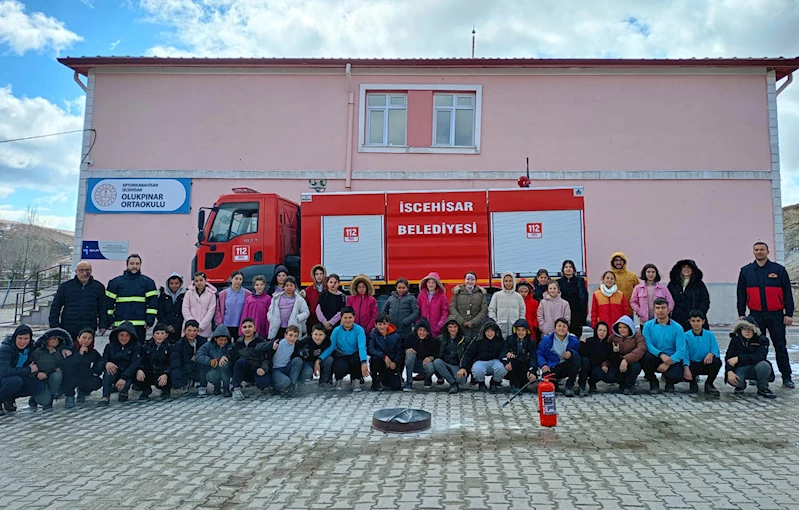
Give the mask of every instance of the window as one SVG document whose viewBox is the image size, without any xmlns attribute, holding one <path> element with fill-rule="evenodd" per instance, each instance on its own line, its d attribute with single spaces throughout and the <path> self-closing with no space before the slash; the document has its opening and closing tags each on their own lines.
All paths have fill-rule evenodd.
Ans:
<svg viewBox="0 0 799 510">
<path fill-rule="evenodd" d="M 258 230 L 257 222 L 258 218 L 258 203 L 255 202 L 251 203 L 229 203 L 221 205 L 218 209 L 213 222 L 209 235 L 208 242 L 225 242 L 245 234 L 256 233 Z"/>
<path fill-rule="evenodd" d="M 434 94 L 433 146 L 474 147 L 475 115 L 475 96 L 470 94 L 466 95 L 456 94 Z"/>
<path fill-rule="evenodd" d="M 368 109 L 366 123 L 366 144 L 381 146 L 406 146 L 407 96 L 403 94 L 389 94 L 368 94 Z"/>
</svg>

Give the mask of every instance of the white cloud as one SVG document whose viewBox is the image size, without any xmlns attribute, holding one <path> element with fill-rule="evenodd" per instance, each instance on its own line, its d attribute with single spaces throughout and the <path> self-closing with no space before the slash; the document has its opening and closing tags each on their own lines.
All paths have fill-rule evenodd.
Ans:
<svg viewBox="0 0 799 510">
<path fill-rule="evenodd" d="M 52 228 L 63 230 L 74 231 L 75 223 L 75 212 L 74 210 L 68 215 L 38 214 L 38 221 L 40 225 Z M 26 209 L 15 209 L 9 206 L 0 206 L 0 219 L 11 221 L 21 222 L 25 222 L 28 212 Z"/>
<path fill-rule="evenodd" d="M 113 52 L 116 48 L 121 42 L 121 39 L 119 39 L 115 41 L 109 46 L 109 51 Z"/>
<path fill-rule="evenodd" d="M 41 51 L 48 47 L 53 48 L 56 52 L 69 47 L 74 43 L 83 40 L 80 36 L 66 28 L 64 23 L 41 12 L 26 13 L 24 4 L 16 0 L 0 0 L 0 44 L 8 45 L 16 54 L 21 55 L 30 50 Z"/>
<path fill-rule="evenodd" d="M 0 198 L 6 198 L 8 197 L 15 192 L 15 188 L 7 186 L 0 185 Z"/>
<path fill-rule="evenodd" d="M 67 202 L 70 198 L 69 194 L 65 192 L 59 192 L 55 194 L 34 199 L 34 203 L 44 204 L 48 204 L 52 205 L 57 204 L 63 204 Z M 38 210 L 43 210 L 40 206 Z"/>
<path fill-rule="evenodd" d="M 58 193 L 65 189 L 73 190 L 77 187 L 82 139 L 81 132 L 66 135 L 0 144 L 0 173 L 5 186 L 22 187 Z M 0 140 L 11 139 L 83 129 L 83 107 L 85 100 L 68 101 L 63 108 L 43 98 L 21 98 L 14 95 L 11 86 L 0 87 Z"/>
</svg>

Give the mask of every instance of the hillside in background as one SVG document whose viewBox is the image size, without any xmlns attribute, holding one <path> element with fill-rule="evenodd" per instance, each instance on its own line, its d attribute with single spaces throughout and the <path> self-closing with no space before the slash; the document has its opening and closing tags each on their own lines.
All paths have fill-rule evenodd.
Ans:
<svg viewBox="0 0 799 510">
<path fill-rule="evenodd" d="M 786 266 L 792 282 L 799 283 L 799 204 L 794 204 L 783 208 L 783 216 L 785 243 L 785 250 L 786 256 L 785 258 Z"/>
<path fill-rule="evenodd" d="M 0 219 L 0 280 L 4 280 L 9 277 L 12 272 L 18 277 L 24 274 L 31 274 L 41 269 L 64 263 L 71 263 L 74 239 L 74 232 L 54 229 L 32 224 L 9 221 Z"/>
</svg>

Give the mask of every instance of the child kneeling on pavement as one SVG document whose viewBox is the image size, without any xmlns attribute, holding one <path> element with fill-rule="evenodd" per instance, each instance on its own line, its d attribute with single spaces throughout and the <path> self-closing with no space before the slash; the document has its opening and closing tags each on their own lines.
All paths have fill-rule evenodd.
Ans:
<svg viewBox="0 0 799 510">
<path fill-rule="evenodd" d="M 169 335 L 168 329 L 165 324 L 157 324 L 153 330 L 153 336 L 141 347 L 141 366 L 136 373 L 136 386 L 142 390 L 138 400 L 147 400 L 152 392 L 152 386 L 156 386 L 160 390 L 162 399 L 170 398 L 171 386 L 170 371 L 172 351 L 172 347 L 167 340 Z"/>
<path fill-rule="evenodd" d="M 597 391 L 597 382 L 604 379 L 602 377 L 609 369 L 607 368 L 608 340 L 610 329 L 609 325 L 605 321 L 600 321 L 594 325 L 594 335 L 587 338 L 579 338 L 579 347 L 578 352 L 581 358 L 581 368 L 578 379 L 578 386 L 577 395 L 583 397 Z M 586 390 L 586 383 L 588 383 L 588 387 Z"/>
<path fill-rule="evenodd" d="M 372 391 L 381 391 L 385 389 L 400 390 L 402 386 L 403 354 L 403 341 L 396 332 L 396 327 L 391 323 L 387 314 L 383 313 L 377 316 L 375 323 L 375 328 L 371 331 L 367 345 L 367 352 L 370 357 L 370 364 L 372 375 Z"/>
<path fill-rule="evenodd" d="M 64 374 L 63 369 L 65 359 L 72 355 L 73 340 L 67 331 L 59 328 L 54 328 L 47 331 L 36 341 L 34 349 L 31 354 L 32 363 L 38 366 L 38 371 L 35 375 L 44 384 L 44 391 L 36 397 L 30 396 L 29 405 L 32 409 L 37 409 L 37 404 L 42 406 L 43 410 L 52 410 L 53 399 L 59 398 L 62 393 L 62 385 Z"/>
<path fill-rule="evenodd" d="M 334 329 L 331 335 L 331 344 L 320 356 L 322 366 L 331 355 L 334 359 L 332 371 L 336 378 L 335 389 L 342 390 L 343 378 L 349 375 L 352 392 L 360 392 L 363 379 L 369 375 L 365 332 L 361 326 L 355 323 L 353 307 L 345 307 L 341 311 L 341 324 Z"/>
<path fill-rule="evenodd" d="M 499 391 L 507 371 L 501 360 L 505 355 L 504 342 L 499 325 L 491 319 L 487 319 L 483 325 L 478 336 L 466 349 L 461 361 L 461 367 L 456 377 L 465 378 L 467 374 L 467 370 L 471 370 L 473 379 L 478 382 L 479 391 L 486 391 L 485 377 L 491 374 L 490 392 Z"/>
<path fill-rule="evenodd" d="M 184 326 L 183 337 L 175 343 L 172 354 L 171 369 L 174 391 L 186 396 L 196 381 L 205 395 L 207 384 L 207 373 L 210 367 L 196 362 L 196 355 L 200 348 L 207 343 L 207 339 L 199 334 L 199 322 L 195 320 L 187 320 Z"/>
<path fill-rule="evenodd" d="M 684 362 L 684 373 L 683 378 L 690 383 L 690 392 L 695 394 L 699 392 L 698 376 L 703 375 L 707 376 L 704 387 L 705 394 L 716 397 L 720 396 L 720 392 L 714 387 L 714 382 L 722 366 L 719 347 L 715 335 L 704 327 L 706 320 L 704 312 L 692 309 L 689 313 L 689 323 L 692 329 L 684 333 L 687 351 L 687 356 Z"/>
<path fill-rule="evenodd" d="M 402 391 L 413 391 L 414 372 L 423 375 L 425 389 L 432 389 L 432 377 L 435 373 L 434 362 L 439 347 L 435 337 L 432 336 L 430 323 L 426 317 L 421 317 L 416 324 L 413 330 L 406 338 L 404 342 L 405 356 L 404 362 L 406 375 L 406 381 Z"/>
<path fill-rule="evenodd" d="M 109 342 L 104 350 L 102 362 L 104 367 L 102 399 L 97 403 L 101 408 L 109 405 L 111 392 L 115 390 L 119 392 L 118 401 L 123 402 L 128 401 L 128 391 L 133 383 L 137 371 L 141 365 L 141 358 L 139 341 L 134 326 L 129 321 L 125 321 L 111 332 L 109 336 Z"/>
<path fill-rule="evenodd" d="M 241 335 L 235 343 L 238 358 L 234 365 L 232 375 L 232 391 L 234 400 L 243 400 L 245 397 L 242 391 L 242 382 L 254 383 L 259 390 L 268 390 L 271 386 L 270 363 L 269 359 L 271 343 L 257 334 L 255 321 L 250 318 L 243 318 L 239 331 Z"/>
<path fill-rule="evenodd" d="M 323 324 L 317 323 L 312 327 L 310 336 L 303 341 L 303 347 L 300 351 L 300 356 L 303 361 L 303 365 L 300 378 L 303 382 L 307 381 L 311 381 L 314 376 L 319 376 L 319 384 L 320 388 L 325 388 L 330 386 L 329 382 L 332 372 L 333 357 L 329 357 L 323 364 L 320 358 L 321 354 L 331 345 L 331 341 L 327 334 Z"/>
<path fill-rule="evenodd" d="M 450 319 L 444 326 L 441 337 L 439 339 L 439 348 L 438 355 L 434 361 L 434 366 L 437 377 L 442 378 L 448 382 L 449 386 L 448 394 L 456 394 L 459 390 L 459 386 L 466 384 L 467 376 L 459 376 L 461 361 L 465 353 L 468 344 L 464 330 L 458 321 L 454 319 Z"/>
<path fill-rule="evenodd" d="M 513 323 L 512 334 L 505 339 L 505 354 L 502 361 L 507 371 L 506 378 L 510 380 L 511 391 L 515 393 L 529 381 L 528 374 L 535 374 L 537 370 L 536 344 L 531 332 L 527 319 L 520 318 Z"/>
<path fill-rule="evenodd" d="M 222 394 L 226 397 L 231 397 L 230 384 L 234 364 L 236 360 L 236 352 L 230 336 L 228 328 L 224 325 L 220 325 L 215 329 L 211 340 L 204 344 L 197 352 L 196 357 L 197 363 L 209 367 L 206 377 L 207 381 L 213 385 L 214 389 L 213 394 L 218 395 Z M 198 397 L 207 397 L 207 387 L 200 387 Z"/>
<path fill-rule="evenodd" d="M 636 381 L 642 370 L 641 360 L 647 351 L 646 341 L 641 333 L 635 331 L 633 320 L 628 316 L 624 315 L 616 321 L 612 329 L 613 334 L 609 337 L 607 359 L 599 372 L 595 371 L 596 378 L 607 383 L 619 383 L 623 395 L 634 395 Z"/>
<path fill-rule="evenodd" d="M 739 396 L 743 395 L 748 380 L 756 380 L 757 395 L 770 399 L 777 397 L 769 388 L 769 383 L 774 381 L 775 377 L 772 365 L 767 359 L 769 347 L 769 340 L 761 331 L 755 320 L 751 317 L 745 317 L 734 324 L 730 335 L 731 339 L 725 355 L 726 365 L 726 382 L 735 388 L 734 395 Z"/>
<path fill-rule="evenodd" d="M 280 340 L 275 340 L 273 346 L 271 378 L 275 393 L 284 395 L 290 398 L 299 395 L 298 386 L 298 382 L 303 364 L 302 359 L 299 355 L 302 345 L 298 340 L 300 332 L 299 328 L 295 325 L 290 325 L 285 329 L 284 338 Z"/>
<path fill-rule="evenodd" d="M 80 331 L 76 342 L 72 349 L 72 355 L 64 360 L 64 379 L 62 385 L 65 396 L 65 408 L 73 408 L 76 403 L 80 405 L 85 403 L 86 396 L 102 387 L 102 380 L 100 376 L 103 370 L 102 357 L 94 347 L 95 335 L 94 330 L 90 328 L 85 328 Z M 77 388 L 77 401 L 74 395 Z"/>
<path fill-rule="evenodd" d="M 577 337 L 569 333 L 569 325 L 566 319 L 560 318 L 555 321 L 555 331 L 543 337 L 537 349 L 538 362 L 543 377 L 551 373 L 558 380 L 563 378 L 567 379 L 564 396 L 573 398 L 575 381 L 581 368 L 581 359 L 578 352 L 579 344 Z"/>
</svg>

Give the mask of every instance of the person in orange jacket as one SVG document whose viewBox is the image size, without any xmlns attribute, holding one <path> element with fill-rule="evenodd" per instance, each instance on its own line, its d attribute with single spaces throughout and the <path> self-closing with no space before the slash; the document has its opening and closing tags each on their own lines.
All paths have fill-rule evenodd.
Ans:
<svg viewBox="0 0 799 510">
<path fill-rule="evenodd" d="M 591 310 L 591 321 L 593 328 L 600 322 L 604 322 L 608 324 L 615 324 L 618 319 L 625 315 L 628 315 L 629 304 L 624 294 L 617 286 L 615 276 L 612 271 L 607 271 L 603 274 L 601 287 L 593 294 Z"/>
<path fill-rule="evenodd" d="M 534 296 L 534 288 L 532 284 L 522 277 L 517 284 L 516 289 L 519 294 L 523 297 L 526 309 L 525 317 L 530 328 L 530 333 L 536 341 L 539 341 L 541 337 L 538 321 L 537 314 L 539 303 Z"/>
<path fill-rule="evenodd" d="M 633 290 L 639 283 L 638 275 L 627 269 L 627 256 L 622 252 L 616 252 L 612 254 L 610 263 L 612 271 L 615 277 L 615 283 L 626 299 L 627 307 L 625 314 L 631 316 L 633 315 L 633 310 L 630 304 Z M 615 325 L 615 320 L 607 323 Z"/>
</svg>

